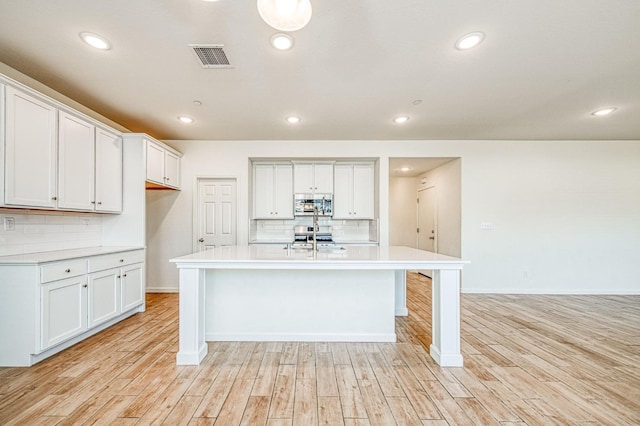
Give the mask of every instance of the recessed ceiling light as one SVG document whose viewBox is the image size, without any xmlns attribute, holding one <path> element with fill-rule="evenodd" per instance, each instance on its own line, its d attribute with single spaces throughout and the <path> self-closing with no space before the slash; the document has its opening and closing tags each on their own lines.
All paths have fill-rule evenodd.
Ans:
<svg viewBox="0 0 640 426">
<path fill-rule="evenodd" d="M 104 38 L 96 34 L 87 32 L 83 32 L 79 34 L 81 38 L 84 42 L 93 47 L 102 50 L 109 50 L 111 47 L 110 43 Z"/>
<path fill-rule="evenodd" d="M 484 33 L 480 32 L 473 32 L 463 36 L 459 38 L 455 45 L 456 49 L 463 50 L 470 49 L 476 46 L 481 43 L 484 38 Z"/>
<path fill-rule="evenodd" d="M 394 123 L 401 124 L 406 122 L 410 119 L 409 118 L 408 116 L 397 116 L 399 117 L 395 117 L 393 120 Z"/>
<path fill-rule="evenodd" d="M 290 116 L 286 118 L 286 121 L 291 124 L 295 124 L 300 122 L 301 120 L 299 117 L 295 116 Z"/>
<path fill-rule="evenodd" d="M 400 170 L 402 172 L 407 172 L 412 170 L 412 168 L 405 166 L 406 167 L 401 167 Z"/>
<path fill-rule="evenodd" d="M 279 50 L 288 50 L 292 48 L 294 44 L 294 39 L 290 35 L 282 33 L 277 33 L 271 37 L 270 41 L 273 47 Z"/>
<path fill-rule="evenodd" d="M 614 107 L 605 107 L 607 108 L 602 108 L 595 111 L 591 113 L 591 115 L 598 116 L 605 116 L 610 114 L 616 111 L 618 109 Z"/>
<path fill-rule="evenodd" d="M 194 119 L 188 116 L 182 115 L 180 116 L 178 116 L 178 120 L 185 124 L 192 124 L 194 121 Z"/>
</svg>

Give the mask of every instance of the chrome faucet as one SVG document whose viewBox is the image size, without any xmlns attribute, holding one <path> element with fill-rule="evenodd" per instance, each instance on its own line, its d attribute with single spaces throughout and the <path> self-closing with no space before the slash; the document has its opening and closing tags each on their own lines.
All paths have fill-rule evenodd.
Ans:
<svg viewBox="0 0 640 426">
<path fill-rule="evenodd" d="M 318 210 L 317 206 L 314 206 L 313 211 L 313 248 L 314 254 L 317 250 L 317 232 L 319 232 L 318 221 Z"/>
</svg>

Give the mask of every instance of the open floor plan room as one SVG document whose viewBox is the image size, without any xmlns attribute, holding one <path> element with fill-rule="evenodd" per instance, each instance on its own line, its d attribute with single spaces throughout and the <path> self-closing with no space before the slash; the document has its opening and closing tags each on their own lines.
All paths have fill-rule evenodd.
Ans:
<svg viewBox="0 0 640 426">
<path fill-rule="evenodd" d="M 429 355 L 428 347 L 431 342 L 431 283 L 426 277 L 410 272 L 407 281 L 408 317 L 396 318 L 397 343 L 209 342 L 209 353 L 199 366 L 176 366 L 175 361 L 178 337 L 177 294 L 147 294 L 147 311 L 136 315 L 30 368 L 0 368 L 0 424 L 21 424 L 132 424 L 303 425 L 323 424 L 336 425 L 592 424 L 617 425 L 640 423 L 640 325 L 639 296 L 463 295 L 461 331 L 464 368 L 440 368 Z"/>
</svg>

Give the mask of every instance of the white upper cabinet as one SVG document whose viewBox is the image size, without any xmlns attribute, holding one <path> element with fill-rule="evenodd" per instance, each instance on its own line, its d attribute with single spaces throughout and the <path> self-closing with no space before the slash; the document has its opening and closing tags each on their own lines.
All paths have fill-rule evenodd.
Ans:
<svg viewBox="0 0 640 426">
<path fill-rule="evenodd" d="M 294 163 L 294 193 L 325 193 L 329 194 L 333 193 L 333 163 Z"/>
<path fill-rule="evenodd" d="M 146 179 L 149 184 L 148 188 L 167 188 L 180 189 L 180 160 L 181 156 L 178 152 L 171 149 L 157 141 L 147 138 L 146 139 Z"/>
<path fill-rule="evenodd" d="M 122 209 L 122 139 L 117 135 L 96 127 L 87 121 L 62 111 L 59 114 L 59 138 L 58 142 L 59 160 L 58 195 L 58 209 L 107 212 L 119 213 Z"/>
<path fill-rule="evenodd" d="M 118 213 L 122 211 L 123 178 L 122 141 L 119 135 L 96 126 L 96 122 L 80 113 L 76 114 L 52 100 L 9 85 L 0 85 L 0 98 L 4 94 L 4 111 L 0 110 L 0 120 L 4 123 L 5 133 L 0 135 L 0 153 L 4 153 L 4 172 L 0 176 L 0 204 L 9 207 Z"/>
<path fill-rule="evenodd" d="M 121 212 L 123 204 L 123 143 L 122 138 L 115 134 L 99 128 L 97 128 L 95 138 L 95 150 L 96 154 L 95 173 L 95 210 L 101 212 Z"/>
<path fill-rule="evenodd" d="M 8 85 L 5 90 L 5 112 L 4 121 L 5 125 L 4 144 L 5 158 L 4 185 L 4 204 L 10 206 L 16 206 L 50 208 L 55 208 L 57 204 L 56 172 L 57 168 L 57 142 L 56 127 L 57 109 L 43 100 Z"/>
<path fill-rule="evenodd" d="M 58 207 L 64 209 L 89 211 L 94 209 L 95 201 L 94 191 L 95 161 L 95 126 L 88 122 L 65 112 L 59 112 L 58 161 L 59 168 L 58 173 Z"/>
<path fill-rule="evenodd" d="M 253 203 L 254 219 L 293 219 L 293 166 L 290 164 L 265 164 L 254 164 L 253 169 Z"/>
<path fill-rule="evenodd" d="M 335 189 L 333 203 L 334 219 L 374 219 L 374 192 L 375 188 L 374 183 L 374 167 L 373 163 L 347 163 L 343 164 L 335 163 L 334 170 Z"/>
</svg>

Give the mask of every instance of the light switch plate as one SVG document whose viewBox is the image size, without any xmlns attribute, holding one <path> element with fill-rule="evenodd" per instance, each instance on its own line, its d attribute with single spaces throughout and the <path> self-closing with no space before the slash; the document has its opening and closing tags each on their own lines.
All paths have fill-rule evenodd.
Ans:
<svg viewBox="0 0 640 426">
<path fill-rule="evenodd" d="M 4 230 L 7 231 L 11 231 L 15 230 L 15 219 L 12 217 L 4 217 Z"/>
</svg>

